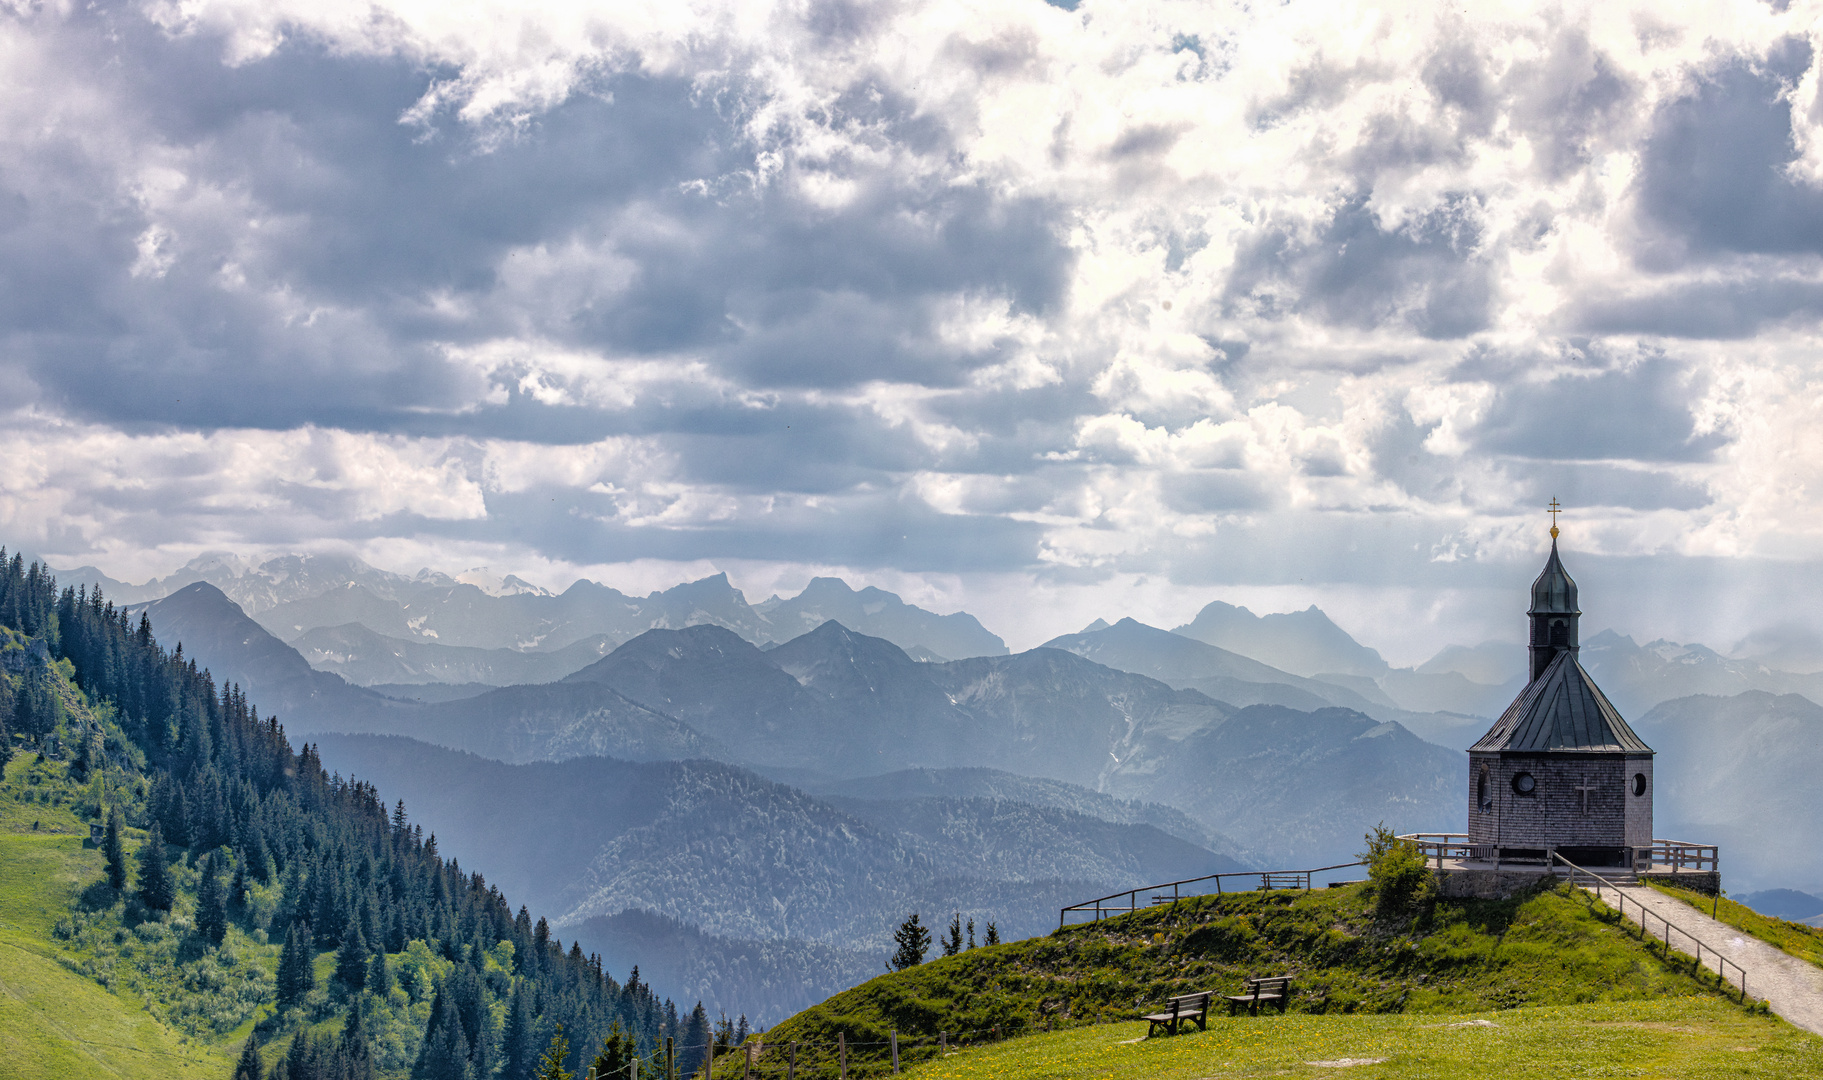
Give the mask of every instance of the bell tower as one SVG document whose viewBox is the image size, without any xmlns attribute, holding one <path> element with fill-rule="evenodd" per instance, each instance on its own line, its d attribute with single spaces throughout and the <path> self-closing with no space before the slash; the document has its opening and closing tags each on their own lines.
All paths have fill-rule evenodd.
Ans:
<svg viewBox="0 0 1823 1080">
<path fill-rule="evenodd" d="M 1554 519 L 1562 506 L 1553 498 L 1550 508 L 1554 520 L 1551 529 L 1552 545 L 1547 564 L 1532 586 L 1532 603 L 1528 614 L 1531 626 L 1529 648 L 1530 655 L 1529 680 L 1536 680 L 1561 652 L 1579 652 L 1579 612 L 1576 584 L 1563 568 L 1557 549 L 1558 530 Z"/>
</svg>

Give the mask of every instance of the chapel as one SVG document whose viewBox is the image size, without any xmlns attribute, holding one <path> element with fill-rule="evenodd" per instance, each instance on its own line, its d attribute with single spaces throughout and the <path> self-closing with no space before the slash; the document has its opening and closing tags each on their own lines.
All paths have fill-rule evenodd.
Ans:
<svg viewBox="0 0 1823 1080">
<path fill-rule="evenodd" d="M 1644 865 L 1653 842 L 1653 751 L 1628 725 L 1579 662 L 1578 588 L 1563 566 L 1557 547 L 1558 527 L 1552 525 L 1550 555 L 1530 594 L 1529 682 L 1493 726 L 1469 751 L 1469 844 L 1479 859 L 1542 861 L 1551 850 L 1584 867 L 1632 867 L 1637 859 Z"/>
</svg>

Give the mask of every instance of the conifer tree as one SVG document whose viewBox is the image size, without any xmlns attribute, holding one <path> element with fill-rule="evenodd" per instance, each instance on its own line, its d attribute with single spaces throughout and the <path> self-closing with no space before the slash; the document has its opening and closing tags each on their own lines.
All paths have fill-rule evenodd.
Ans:
<svg viewBox="0 0 1823 1080">
<path fill-rule="evenodd" d="M 236 863 L 228 898 L 229 905 L 236 909 L 245 908 L 250 892 L 250 885 L 248 869 L 248 855 L 243 849 L 236 852 Z"/>
<path fill-rule="evenodd" d="M 298 920 L 291 923 L 281 952 L 276 979 L 278 996 L 281 1004 L 292 1004 L 300 1001 L 312 991 L 315 985 L 313 937 L 308 923 Z"/>
<path fill-rule="evenodd" d="M 257 1044 L 257 1034 L 250 1034 L 245 1042 L 234 1072 L 231 1080 L 262 1080 L 262 1065 Z"/>
<path fill-rule="evenodd" d="M 685 1077 L 694 1076 L 706 1056 L 711 1035 L 710 1026 L 703 1003 L 699 1000 L 685 1023 L 677 1045 L 679 1075 Z"/>
<path fill-rule="evenodd" d="M 366 1035 L 365 1020 L 361 1006 L 361 999 L 357 994 L 346 1016 L 339 1049 L 342 1060 L 341 1076 L 335 1080 L 368 1080 L 372 1075 L 372 1057 Z"/>
<path fill-rule="evenodd" d="M 119 892 L 125 888 L 127 880 L 127 862 L 122 838 L 123 818 L 118 804 L 110 809 L 102 845 L 106 866 L 109 887 Z"/>
<path fill-rule="evenodd" d="M 931 944 L 931 936 L 928 929 L 920 924 L 920 914 L 915 912 L 893 933 L 897 948 L 890 962 L 891 970 L 900 971 L 922 964 Z"/>
<path fill-rule="evenodd" d="M 139 851 L 139 896 L 147 908 L 160 911 L 169 911 L 175 899 L 176 887 L 168 865 L 162 831 L 155 821 Z"/>
<path fill-rule="evenodd" d="M 623 1037 L 619 1023 L 613 1022 L 600 1050 L 595 1057 L 589 1074 L 590 1080 L 630 1080 L 631 1067 L 635 1051 L 633 1041 Z"/>
<path fill-rule="evenodd" d="M 204 861 L 201 871 L 196 904 L 196 922 L 197 932 L 211 943 L 219 945 L 224 938 L 227 923 L 226 894 L 218 875 L 219 871 L 218 856 L 212 851 Z"/>
<path fill-rule="evenodd" d="M 971 917 L 967 923 L 967 943 L 966 947 L 971 950 L 976 948 L 975 925 L 975 920 Z"/>
<path fill-rule="evenodd" d="M 530 998 L 532 993 L 530 984 L 522 979 L 514 990 L 506 1025 L 502 1048 L 503 1072 L 506 1077 L 525 1077 L 530 1075 L 537 1065 L 539 1052 Z"/>
<path fill-rule="evenodd" d="M 478 1080 L 470 1058 L 470 1045 L 464 1033 L 461 1019 L 449 996 L 440 990 L 433 1002 L 433 1011 L 417 1064 L 412 1073 L 413 1080 Z"/>
<path fill-rule="evenodd" d="M 343 933 L 342 941 L 337 953 L 335 975 L 349 990 L 358 991 L 365 987 L 369 954 L 365 939 L 356 920 L 351 919 L 349 926 Z"/>
<path fill-rule="evenodd" d="M 962 943 L 962 927 L 959 913 L 954 913 L 946 933 L 941 942 L 943 955 L 947 957 L 956 955 L 961 951 Z"/>
<path fill-rule="evenodd" d="M 558 1024 L 555 1032 L 540 1062 L 535 1080 L 572 1080 L 573 1075 L 563 1068 L 563 1063 L 567 1057 L 569 1046 L 568 1041 L 565 1037 L 562 1025 Z"/>
<path fill-rule="evenodd" d="M 986 926 L 984 944 L 988 946 L 992 946 L 1000 944 L 1000 940 L 995 922 L 989 921 Z"/>
<path fill-rule="evenodd" d="M 365 987 L 376 996 L 384 997 L 390 993 L 395 984 L 386 953 L 383 949 L 374 949 Z"/>
<path fill-rule="evenodd" d="M 11 760 L 13 753 L 11 731 L 16 721 L 14 703 L 14 696 L 10 679 L 0 677 L 0 768 Z"/>
</svg>

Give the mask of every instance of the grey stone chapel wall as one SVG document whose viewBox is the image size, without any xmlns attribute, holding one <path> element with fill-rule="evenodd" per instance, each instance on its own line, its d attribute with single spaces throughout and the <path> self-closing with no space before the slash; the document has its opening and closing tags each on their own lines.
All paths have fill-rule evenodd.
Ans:
<svg viewBox="0 0 1823 1080">
<path fill-rule="evenodd" d="M 1471 810 L 1470 842 L 1525 848 L 1584 846 L 1620 847 L 1630 844 L 1629 802 L 1650 800 L 1650 788 L 1642 800 L 1631 796 L 1630 778 L 1637 768 L 1630 768 L 1628 758 L 1619 754 L 1508 754 L 1477 754 L 1470 760 L 1471 803 L 1483 761 L 1490 766 L 1489 793 L 1493 808 Z M 1515 794 L 1510 782 L 1521 771 L 1530 772 L 1538 783 L 1531 796 Z M 1583 795 L 1577 788 L 1586 784 L 1591 788 L 1585 813 Z"/>
</svg>

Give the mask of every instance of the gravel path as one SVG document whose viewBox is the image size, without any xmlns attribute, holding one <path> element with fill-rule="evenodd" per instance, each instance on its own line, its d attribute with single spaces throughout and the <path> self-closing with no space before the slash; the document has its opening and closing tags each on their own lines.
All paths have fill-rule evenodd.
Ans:
<svg viewBox="0 0 1823 1080">
<path fill-rule="evenodd" d="M 1624 907 L 1627 920 L 1641 924 L 1640 907 L 1648 910 L 1649 933 L 1663 940 L 1661 917 L 1672 923 L 1672 948 L 1689 954 L 1695 951 L 1688 938 L 1694 937 L 1704 945 L 1704 966 L 1716 971 L 1718 965 L 1712 953 L 1720 953 L 1745 970 L 1748 994 L 1767 1001 L 1772 1012 L 1798 1027 L 1823 1036 L 1823 970 L 1706 915 L 1687 904 L 1643 885 L 1615 886 L 1627 898 Z M 1729 982 L 1736 977 L 1730 968 Z"/>
</svg>

